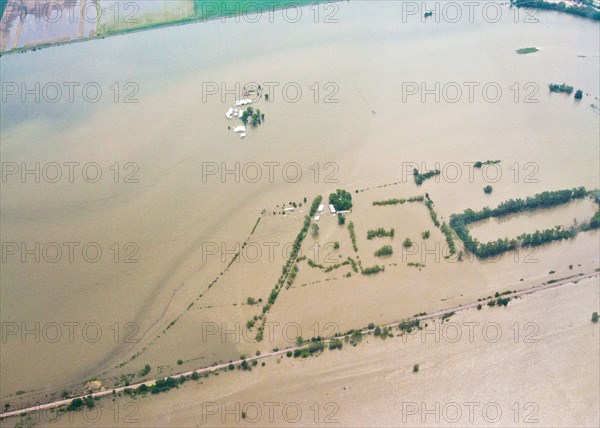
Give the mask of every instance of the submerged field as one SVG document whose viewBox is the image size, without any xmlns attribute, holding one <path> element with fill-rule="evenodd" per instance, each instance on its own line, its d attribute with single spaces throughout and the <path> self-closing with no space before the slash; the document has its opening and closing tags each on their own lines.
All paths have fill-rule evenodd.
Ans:
<svg viewBox="0 0 600 428">
<path fill-rule="evenodd" d="M 279 426 L 396 426 L 400 425 L 421 426 L 524 426 L 597 426 L 599 421 L 596 406 L 598 399 L 599 359 L 597 353 L 591 352 L 598 340 L 598 325 L 590 322 L 590 313 L 599 305 L 597 279 L 592 279 L 523 297 L 511 302 L 507 308 L 472 309 L 455 315 L 443 324 L 439 320 L 431 321 L 423 330 L 401 336 L 394 328 L 394 337 L 383 340 L 371 335 L 365 337 L 354 347 L 345 341 L 342 350 L 326 351 L 317 357 L 301 358 L 277 357 L 266 359 L 249 372 L 238 370 L 189 381 L 175 390 L 162 394 L 131 398 L 123 395 L 98 401 L 94 410 L 58 415 L 53 412 L 38 412 L 28 416 L 40 426 L 52 426 L 67 420 L 76 426 L 119 426 L 125 423 L 132 426 L 253 426 L 257 424 Z M 3 425 L 12 426 L 19 419 L 10 418 Z M 419 364 L 418 373 L 414 372 L 414 364 Z"/>
<path fill-rule="evenodd" d="M 58 81 L 97 82 L 105 92 L 101 102 L 21 103 L 17 96 L 2 104 L 2 160 L 15 165 L 56 162 L 97 163 L 105 174 L 94 184 L 80 178 L 55 182 L 10 176 L 2 186 L 2 240 L 32 248 L 52 242 L 96 243 L 104 252 L 99 262 L 89 263 L 77 251 L 75 263 L 63 258 L 56 263 L 11 254 L 2 265 L 1 321 L 18 329 L 0 348 L 2 405 L 45 401 L 82 391 L 87 380 L 98 378 L 107 387 L 175 373 L 292 345 L 296 339 L 396 321 L 417 314 L 456 306 L 508 290 L 516 290 L 599 269 L 598 231 L 583 232 L 574 238 L 504 255 L 493 262 L 465 256 L 463 262 L 445 259 L 446 239 L 423 201 L 375 207 L 373 201 L 429 195 L 441 223 L 469 208 L 475 210 L 546 191 L 598 186 L 598 92 L 598 28 L 592 22 L 552 13 L 540 14 L 543 25 L 516 24 L 509 14 L 500 22 L 422 24 L 419 19 L 398 25 L 399 11 L 393 2 L 380 2 L 378 9 L 362 2 L 340 3 L 336 25 L 317 24 L 308 12 L 299 22 L 212 22 L 135 34 L 2 58 L 3 80 L 47 83 L 49 73 Z M 543 350 L 483 347 L 476 352 L 439 345 L 433 350 L 413 347 L 399 369 L 396 339 L 309 360 L 268 363 L 269 379 L 256 379 L 260 371 L 210 379 L 215 398 L 235 381 L 240 383 L 239 400 L 247 399 L 252 382 L 285 385 L 292 401 L 322 375 L 328 388 L 317 386 L 318 394 L 352 394 L 353 409 L 345 410 L 344 426 L 362 405 L 358 385 L 364 380 L 375 404 L 395 388 L 422 393 L 410 371 L 417 362 L 435 378 L 436 391 L 423 390 L 422 395 L 471 390 L 490 369 L 503 391 L 514 393 L 503 381 L 503 366 L 514 382 L 549 371 L 546 385 L 564 384 L 569 394 L 576 379 L 585 379 L 585 403 L 571 403 L 574 419 L 555 409 L 542 419 L 593 424 L 596 420 L 583 412 L 595 402 L 593 376 L 569 376 L 567 361 L 574 356 L 578 368 L 590 366 L 599 355 L 574 351 L 598 340 L 587 321 L 597 300 L 597 279 L 561 290 L 565 299 L 524 298 L 496 311 L 473 312 L 473 318 L 499 315 L 509 325 L 512 310 L 521 307 L 551 333 L 545 349 L 562 352 L 555 361 L 541 357 Z M 342 227 L 330 213 L 322 215 L 316 237 L 309 231 L 302 243 L 297 275 L 289 288 L 284 285 L 265 315 L 274 333 L 256 341 L 262 315 L 313 199 L 341 189 L 351 192 L 354 205 Z M 589 219 L 598 207 L 590 198 L 575 203 L 471 226 L 473 235 L 486 240 Z M 250 129 L 244 141 L 232 132 L 224 113 L 240 95 L 206 97 L 206 82 L 240 88 L 250 81 L 279 83 L 255 106 L 266 113 L 266 123 Z M 478 91 L 473 102 L 402 97 L 406 82 L 430 85 L 459 81 L 496 82 L 504 92 L 499 102 L 487 102 Z M 142 424 L 194 424 L 187 404 L 143 411 Z M 49 340 L 49 329 L 37 341 L 23 329 L 78 322 L 76 339 Z M 564 80 L 587 93 L 581 102 L 547 91 L 547 83 Z M 498 159 L 501 176 L 493 182 L 477 169 L 470 178 L 466 163 Z M 137 84 L 136 103 L 114 102 L 114 82 Z M 476 355 L 485 355 L 474 374 L 448 375 L 443 360 L 456 369 Z M 515 102 L 514 83 L 523 91 L 527 83 L 537 84 L 536 103 Z M 256 181 L 241 173 L 221 174 L 251 164 L 263 165 L 262 179 Z M 188 394 L 203 394 L 205 386 L 187 386 L 164 397 L 170 404 Z M 349 263 L 326 271 L 350 258 L 365 268 L 383 264 L 385 271 L 364 276 Z M 440 168 L 441 174 L 417 186 L 411 174 L 415 165 L 421 172 Z M 294 103 L 284 97 L 280 88 L 293 81 L 304 95 Z M 86 324 L 97 324 L 103 333 L 97 342 L 80 332 Z M 135 181 L 114 180 L 115 168 L 127 177 L 126 163 L 136 165 Z M 395 402 L 382 407 L 380 424 L 393 424 Z M 557 400 L 551 387 L 535 389 L 532 400 Z M 524 40 L 542 48 L 534 55 L 516 55 Z M 315 372 L 296 385 L 287 376 L 308 367 Z M 368 231 L 394 228 L 394 236 L 368 240 Z M 285 164 L 302 170 L 298 181 L 282 173 Z M 384 245 L 391 245 L 394 255 L 379 257 L 374 253 Z M 555 304 L 557 317 L 537 317 Z M 582 328 L 567 335 L 563 321 Z M 271 181 L 265 163 L 277 165 Z M 347 225 L 354 224 L 356 251 Z M 293 212 L 280 213 L 293 202 L 298 206 Z M 206 176 L 207 163 L 220 171 Z M 432 358 L 422 362 L 418 356 L 431 351 Z M 169 58 L 156 58 L 160 51 L 169 51 Z M 518 364 L 506 367 L 516 352 Z M 142 407 L 156 399 L 139 400 Z M 133 263 L 123 261 L 133 251 Z M 406 237 L 414 244 L 404 249 Z"/>
</svg>

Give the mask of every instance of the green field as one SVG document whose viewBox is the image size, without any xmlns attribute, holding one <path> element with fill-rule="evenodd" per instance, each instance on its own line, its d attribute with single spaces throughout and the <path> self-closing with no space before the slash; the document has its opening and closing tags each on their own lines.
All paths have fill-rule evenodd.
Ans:
<svg viewBox="0 0 600 428">
<path fill-rule="evenodd" d="M 303 6 L 318 3 L 322 3 L 325 1 L 305 0 L 297 0 L 293 1 L 287 0 L 256 0 L 252 1 L 226 0 L 217 1 L 213 0 L 194 0 L 195 12 L 197 18 L 202 19 L 208 19 L 217 18 L 223 16 L 229 16 L 236 15 L 240 13 L 255 13 L 259 9 L 264 12 L 274 9 L 281 9 L 289 7 Z"/>
</svg>

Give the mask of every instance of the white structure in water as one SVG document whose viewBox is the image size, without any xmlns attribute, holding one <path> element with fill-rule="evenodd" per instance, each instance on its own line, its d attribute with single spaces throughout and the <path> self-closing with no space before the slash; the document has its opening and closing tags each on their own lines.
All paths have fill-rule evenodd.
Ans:
<svg viewBox="0 0 600 428">
<path fill-rule="evenodd" d="M 245 99 L 239 100 L 238 99 L 235 103 L 236 106 L 240 106 L 247 105 L 252 103 L 252 100 L 248 98 Z"/>
</svg>

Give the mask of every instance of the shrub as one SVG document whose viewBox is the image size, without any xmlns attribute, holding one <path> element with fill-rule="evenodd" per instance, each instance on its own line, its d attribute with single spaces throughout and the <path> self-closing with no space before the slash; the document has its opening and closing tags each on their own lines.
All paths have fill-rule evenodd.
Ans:
<svg viewBox="0 0 600 428">
<path fill-rule="evenodd" d="M 182 365 L 183 364 L 183 360 L 179 359 L 178 361 L 177 359 L 177 365 Z"/>
<path fill-rule="evenodd" d="M 412 247 L 413 244 L 410 238 L 406 238 L 403 243 L 404 248 L 408 248 Z"/>
<path fill-rule="evenodd" d="M 393 254 L 393 250 L 391 246 L 389 245 L 385 245 L 379 249 L 373 254 L 378 257 L 389 256 Z"/>
<path fill-rule="evenodd" d="M 403 332 L 411 333 L 413 329 L 418 328 L 420 328 L 420 320 L 416 319 L 418 320 L 409 320 L 400 322 L 399 326 L 399 330 Z"/>
<path fill-rule="evenodd" d="M 343 343 L 338 339 L 334 339 L 329 342 L 329 349 L 332 350 L 338 349 L 342 349 Z"/>
<path fill-rule="evenodd" d="M 376 265 L 372 267 L 363 268 L 362 273 L 365 275 L 369 275 L 376 274 L 385 270 L 385 268 L 384 266 Z"/>
<path fill-rule="evenodd" d="M 82 408 L 84 404 L 84 401 L 80 398 L 75 398 L 75 399 L 71 401 L 71 402 L 67 408 L 68 411 L 74 411 L 78 410 Z"/>
<path fill-rule="evenodd" d="M 311 226 L 311 233 L 313 237 L 317 237 L 319 233 L 319 226 L 315 223 L 314 222 Z"/>
<path fill-rule="evenodd" d="M 448 319 L 456 313 L 454 312 L 449 312 L 444 314 L 443 314 L 441 318 L 442 322 Z"/>
<path fill-rule="evenodd" d="M 421 234 L 421 235 L 424 240 L 431 238 L 430 237 L 430 231 L 426 231 Z"/>
<path fill-rule="evenodd" d="M 594 312 L 592 315 L 592 319 L 591 319 L 593 323 L 598 323 L 599 319 L 599 315 L 598 312 Z"/>
<path fill-rule="evenodd" d="M 413 367 L 413 373 L 417 373 L 419 370 L 419 364 L 415 364 Z"/>
<path fill-rule="evenodd" d="M 491 185 L 487 185 L 483 190 L 484 190 L 484 193 L 489 194 L 491 194 L 493 189 Z"/>
<path fill-rule="evenodd" d="M 144 368 L 139 371 L 139 376 L 142 377 L 147 375 L 151 370 L 151 366 L 148 364 L 146 364 Z"/>
<path fill-rule="evenodd" d="M 383 228 L 377 228 L 379 229 L 369 230 L 367 233 L 367 239 L 370 240 L 377 238 L 389 237 L 393 238 L 395 233 L 395 232 L 394 228 L 391 228 L 389 232 L 387 231 Z"/>
</svg>

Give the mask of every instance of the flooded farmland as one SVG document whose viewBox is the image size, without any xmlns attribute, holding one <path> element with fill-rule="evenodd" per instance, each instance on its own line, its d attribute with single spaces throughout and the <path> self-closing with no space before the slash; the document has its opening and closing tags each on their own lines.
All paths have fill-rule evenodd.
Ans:
<svg viewBox="0 0 600 428">
<path fill-rule="evenodd" d="M 333 22 L 325 21 L 333 9 L 303 8 L 297 22 L 276 13 L 272 19 L 211 21 L 65 45 L 0 57 L 3 88 L 1 110 L 2 197 L 0 203 L 3 250 L 0 316 L 4 330 L 0 358 L 2 403 L 47 401 L 98 377 L 108 388 L 150 363 L 154 375 L 167 375 L 292 345 L 295 340 L 276 330 L 272 340 L 255 341 L 259 320 L 245 339 L 201 334 L 204 323 L 244 330 L 248 321 L 260 316 L 290 252 L 282 247 L 294 242 L 314 197 L 346 188 L 353 196 L 354 205 L 345 222 L 355 224 L 357 252 L 346 228 L 327 212 L 320 218 L 318 236 L 307 235 L 301 253 L 316 259 L 310 247 L 339 243 L 333 260 L 360 259 L 363 267 L 385 264 L 385 271 L 371 277 L 355 273 L 350 264 L 329 272 L 301 263 L 294 285 L 283 289 L 267 315 L 271 322 L 298 324 L 305 337 L 316 336 L 310 326 L 331 323 L 341 332 L 468 303 L 500 291 L 521 289 L 557 278 L 592 272 L 599 267 L 598 230 L 583 232 L 573 239 L 543 245 L 534 253 L 506 254 L 494 263 L 466 257 L 464 262 L 449 262 L 442 251 L 446 241 L 423 203 L 375 207 L 372 202 L 428 194 L 442 223 L 453 214 L 495 206 L 508 199 L 582 186 L 591 191 L 599 187 L 599 23 L 555 12 L 539 11 L 533 24 L 504 4 L 496 23 L 477 9 L 474 18 L 423 20 L 420 13 L 412 15 L 397 2 L 338 2 Z M 570 204 L 473 225 L 472 234 L 483 241 L 591 219 L 598 206 L 590 198 Z M 264 122 L 242 139 L 228 128 L 241 123 L 226 120 L 225 113 L 254 81 L 270 96 L 253 104 L 265 114 Z M 565 82 L 584 92 L 583 100 L 548 91 L 548 84 Z M 396 229 L 393 240 L 367 240 L 368 229 Z M 246 242 L 255 242 L 264 252 L 231 261 Z M 417 187 L 412 169 L 441 171 Z M 395 253 L 383 261 L 373 253 L 387 242 Z M 473 169 L 473 163 L 500 159 L 497 165 Z M 540 51 L 518 56 L 517 49 L 535 45 Z M 415 244 L 411 251 L 402 249 L 406 237 Z M 248 304 L 248 296 L 263 300 L 259 305 Z"/>
</svg>

